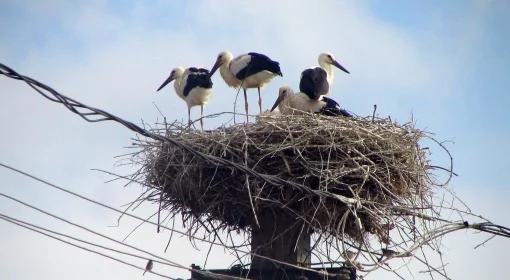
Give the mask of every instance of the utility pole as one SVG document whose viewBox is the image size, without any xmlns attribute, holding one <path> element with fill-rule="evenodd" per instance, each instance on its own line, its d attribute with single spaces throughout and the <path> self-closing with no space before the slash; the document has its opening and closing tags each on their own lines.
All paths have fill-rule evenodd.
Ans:
<svg viewBox="0 0 510 280">
<path fill-rule="evenodd" d="M 251 250 L 252 254 L 252 262 L 249 269 L 235 266 L 231 269 L 223 269 L 207 270 L 213 273 L 231 276 L 244 277 L 251 279 L 264 280 L 316 280 L 323 279 L 346 280 L 356 280 L 356 271 L 353 267 L 341 266 L 326 268 L 327 272 L 336 276 L 328 277 L 313 271 L 300 269 L 273 261 L 274 260 L 310 269 L 311 261 L 311 233 L 308 227 L 290 215 L 281 211 L 278 212 L 268 209 L 258 212 L 258 219 L 260 228 L 255 227 L 252 229 Z M 200 280 L 219 279 L 217 278 L 207 277 L 195 272 L 191 272 L 191 280 Z M 201 269 L 198 266 L 192 265 L 193 269 Z M 324 269 L 323 268 L 317 268 L 313 270 L 319 271 Z M 262 256 L 267 258 L 257 257 Z"/>
</svg>

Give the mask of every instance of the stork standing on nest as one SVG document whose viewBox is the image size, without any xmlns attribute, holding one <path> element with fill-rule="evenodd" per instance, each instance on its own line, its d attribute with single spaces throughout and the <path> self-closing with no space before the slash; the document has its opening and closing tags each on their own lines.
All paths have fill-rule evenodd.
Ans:
<svg viewBox="0 0 510 280">
<path fill-rule="evenodd" d="M 157 90 L 158 91 L 174 80 L 174 87 L 176 94 L 186 102 L 188 109 L 188 123 L 191 127 L 191 120 L 190 111 L 193 106 L 201 106 L 201 115 L 200 122 L 202 131 L 203 129 L 203 107 L 207 104 L 212 93 L 212 82 L 210 73 L 207 69 L 191 67 L 186 69 L 182 67 L 178 67 L 173 69 L 169 76 Z"/>
<path fill-rule="evenodd" d="M 334 74 L 332 66 L 334 66 L 343 71 L 349 74 L 350 72 L 341 65 L 334 57 L 331 53 L 323 53 L 319 55 L 318 60 L 320 66 L 316 67 L 309 68 L 303 71 L 301 75 L 300 83 L 299 87 L 301 92 L 306 93 L 313 99 L 318 100 L 320 96 L 329 94 L 329 89 L 332 83 L 334 78 Z"/>
<path fill-rule="evenodd" d="M 316 113 L 329 116 L 336 116 L 353 117 L 350 113 L 343 109 L 341 109 L 338 103 L 332 99 L 324 96 L 322 96 L 317 100 L 302 92 L 295 94 L 291 88 L 287 86 L 284 86 L 279 88 L 279 96 L 270 111 L 274 111 L 278 106 L 280 113 L 285 114 L 285 115 L 290 114 L 299 113 L 300 111 L 305 112 Z"/>
<path fill-rule="evenodd" d="M 221 76 L 228 86 L 237 88 L 242 87 L 243 88 L 245 104 L 246 120 L 248 123 L 248 105 L 246 91 L 247 88 L 257 88 L 259 97 L 259 109 L 262 114 L 262 102 L 260 93 L 260 89 L 274 77 L 278 75 L 282 76 L 279 63 L 262 54 L 251 52 L 234 58 L 231 52 L 225 51 L 219 54 L 215 63 L 211 70 L 211 74 L 212 76 L 219 67 Z"/>
</svg>

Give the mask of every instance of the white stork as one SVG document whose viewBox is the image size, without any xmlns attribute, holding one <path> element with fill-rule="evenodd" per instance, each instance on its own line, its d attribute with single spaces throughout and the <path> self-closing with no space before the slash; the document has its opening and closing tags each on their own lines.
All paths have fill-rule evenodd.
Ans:
<svg viewBox="0 0 510 280">
<path fill-rule="evenodd" d="M 339 104 L 335 101 L 322 95 L 318 100 L 310 98 L 307 94 L 300 92 L 295 95 L 291 88 L 287 86 L 284 86 L 279 88 L 279 95 L 271 110 L 271 112 L 278 107 L 281 114 L 290 114 L 306 112 L 315 113 L 331 116 L 339 116 L 352 117 L 352 115 L 345 110 L 340 108 Z"/>
<path fill-rule="evenodd" d="M 158 91 L 174 80 L 174 87 L 176 94 L 186 102 L 188 109 L 188 124 L 191 125 L 191 120 L 190 111 L 193 106 L 201 106 L 201 113 L 200 124 L 203 131 L 203 107 L 207 104 L 212 93 L 212 84 L 210 72 L 207 69 L 191 67 L 186 69 L 182 67 L 178 67 L 173 69 L 169 76 L 157 90 Z"/>
<path fill-rule="evenodd" d="M 317 100 L 320 96 L 329 94 L 329 88 L 333 81 L 334 77 L 334 73 L 332 67 L 332 65 L 349 74 L 350 72 L 337 62 L 333 55 L 329 53 L 323 53 L 318 56 L 319 67 L 315 67 L 309 68 L 303 71 L 301 75 L 300 83 L 299 87 L 301 92 L 307 93 L 310 97 Z"/>
<path fill-rule="evenodd" d="M 219 67 L 221 76 L 228 86 L 237 88 L 242 86 L 244 94 L 246 117 L 248 123 L 248 105 L 246 91 L 247 88 L 257 88 L 259 96 L 259 109 L 262 114 L 262 102 L 260 93 L 260 89 L 274 77 L 277 75 L 282 76 L 279 63 L 262 54 L 252 52 L 233 58 L 232 52 L 224 51 L 219 54 L 215 63 L 211 70 L 211 74 L 212 76 Z"/>
</svg>

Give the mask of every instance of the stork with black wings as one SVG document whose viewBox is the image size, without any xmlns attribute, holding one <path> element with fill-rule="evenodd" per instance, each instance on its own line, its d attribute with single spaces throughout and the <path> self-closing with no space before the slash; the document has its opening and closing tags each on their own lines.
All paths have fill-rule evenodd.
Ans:
<svg viewBox="0 0 510 280">
<path fill-rule="evenodd" d="M 157 90 L 158 91 L 174 80 L 174 87 L 176 94 L 186 102 L 188 109 L 188 122 L 191 126 L 191 115 L 190 111 L 193 106 L 201 106 L 201 115 L 200 122 L 202 131 L 203 129 L 203 108 L 208 102 L 212 94 L 212 82 L 210 72 L 206 69 L 202 68 L 190 67 L 186 69 L 182 67 L 178 67 L 173 69 L 169 76 Z"/>
<path fill-rule="evenodd" d="M 211 70 L 211 76 L 215 73 L 218 68 L 223 79 L 228 86 L 237 88 L 242 87 L 243 89 L 245 104 L 246 119 L 248 123 L 248 104 L 247 100 L 246 89 L 251 88 L 257 88 L 259 97 L 259 109 L 262 114 L 262 101 L 260 93 L 260 89 L 272 79 L 276 76 L 283 76 L 278 62 L 271 59 L 265 55 L 253 52 L 241 55 L 234 58 L 232 54 L 228 51 L 224 51 L 219 54 L 215 63 Z"/>
<path fill-rule="evenodd" d="M 350 113 L 340 107 L 338 103 L 332 99 L 324 96 L 321 96 L 317 99 L 310 98 L 308 94 L 301 92 L 295 94 L 291 88 L 287 86 L 284 86 L 279 89 L 279 95 L 271 110 L 272 112 L 278 107 L 281 114 L 287 115 L 290 114 L 297 114 L 305 112 L 314 113 L 330 116 L 336 116 L 353 117 Z"/>
<path fill-rule="evenodd" d="M 334 66 L 348 74 L 351 73 L 346 69 L 336 60 L 332 54 L 328 53 L 321 53 L 318 58 L 319 66 L 306 69 L 302 72 L 300 82 L 300 91 L 307 94 L 311 98 L 317 100 L 323 95 L 328 95 L 334 78 L 334 74 L 332 66 Z"/>
</svg>

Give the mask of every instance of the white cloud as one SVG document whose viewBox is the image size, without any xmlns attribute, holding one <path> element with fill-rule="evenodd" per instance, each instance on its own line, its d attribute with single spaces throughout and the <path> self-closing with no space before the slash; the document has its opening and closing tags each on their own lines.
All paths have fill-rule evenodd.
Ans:
<svg viewBox="0 0 510 280">
<path fill-rule="evenodd" d="M 441 53 L 441 45 L 431 49 L 415 34 L 377 18 L 363 3 L 351 1 L 341 2 L 327 0 L 320 5 L 310 1 L 261 1 L 253 2 L 235 1 L 221 2 L 209 0 L 196 5 L 188 18 L 171 19 L 187 21 L 194 29 L 178 28 L 171 24 L 160 26 L 146 25 L 132 26 L 147 14 L 146 7 L 135 6 L 132 18 L 120 17 L 109 12 L 104 2 L 99 1 L 77 8 L 60 1 L 23 4 L 29 9 L 58 19 L 74 32 L 83 49 L 78 57 L 75 50 L 59 48 L 62 38 L 56 35 L 49 39 L 49 48 L 39 49 L 36 44 L 16 70 L 48 83 L 63 93 L 92 106 L 97 106 L 131 120 L 152 122 L 159 116 L 152 103 L 156 103 L 170 119 L 183 119 L 186 115 L 185 105 L 170 89 L 156 95 L 155 90 L 174 66 L 181 65 L 200 65 L 211 67 L 219 50 L 229 49 L 236 53 L 251 51 L 265 52 L 281 63 L 285 77 L 276 79 L 264 91 L 264 103 L 266 107 L 272 102 L 280 85 L 287 84 L 297 88 L 300 70 L 316 63 L 318 52 L 331 51 L 353 74 L 349 76 L 337 72 L 334 95 L 374 103 L 393 104 L 397 110 L 402 92 L 420 98 L 434 93 L 424 90 L 449 85 L 463 66 L 455 63 L 464 59 L 464 54 L 450 59 Z M 132 134 L 116 124 L 87 124 L 58 105 L 50 103 L 16 82 L 0 78 L 3 94 L 0 94 L 0 126 L 5 133 L 0 141 L 2 160 L 49 177 L 53 181 L 70 185 L 76 190 L 118 205 L 135 197 L 136 189 L 123 190 L 119 184 L 103 185 L 105 178 L 87 170 L 94 167 L 110 169 L 114 156 L 126 152 L 120 147 L 129 144 Z M 64 248 L 1 224 L 0 228 L 8 234 L 5 241 L 9 249 L 0 253 L 0 259 L 8 270 L 0 276 L 16 275 L 25 279 L 48 279 L 61 278 L 65 275 L 80 275 L 85 279 L 109 279 L 113 278 L 139 279 L 139 273 L 86 253 Z M 115 220 L 113 216 L 88 215 L 95 210 L 80 208 L 67 198 L 34 190 L 40 187 L 12 177 L 8 190 L 25 197 L 33 195 L 45 205 L 54 204 L 60 212 L 74 214 L 81 222 L 121 236 L 134 223 L 124 223 L 121 228 L 108 229 L 104 226 Z M 469 250 L 451 251 L 452 275 L 459 279 L 467 277 L 462 265 L 466 262 L 504 267 L 504 253 L 494 248 L 508 248 L 505 242 L 497 240 L 474 254 Z M 485 196 L 466 194 L 479 209 L 490 209 L 488 216 L 497 217 L 496 222 L 507 222 L 508 207 L 500 193 L 495 189 L 478 188 Z M 185 265 L 202 262 L 207 251 L 206 245 L 201 252 L 194 251 L 184 239 L 176 239 L 168 256 Z M 205 111 L 209 113 L 223 111 L 231 106 L 234 93 L 216 75 L 214 99 Z M 156 236 L 152 227 L 141 230 L 132 240 L 161 253 L 166 241 L 164 235 Z M 210 260 L 211 266 L 227 266 L 233 259 L 218 249 Z M 468 34 L 460 37 L 463 45 L 471 43 L 479 38 Z M 256 94 L 251 94 L 250 99 L 251 109 L 256 107 Z M 33 252 L 28 257 L 18 248 L 29 249 Z M 0 53 L 9 55 L 11 51 L 0 48 Z M 452 243 L 455 248 L 466 246 L 462 243 Z M 47 257 L 47 251 L 54 252 L 52 258 Z M 58 267 L 59 262 L 67 263 L 63 268 Z M 394 279 L 385 274 L 380 279 Z M 491 259 L 490 254 L 497 254 L 497 258 Z M 482 18 L 475 17 L 473 25 Z M 427 279 L 420 274 L 416 279 Z M 359 92 L 367 93 L 361 99 Z M 180 272 L 182 277 L 190 274 Z"/>
<path fill-rule="evenodd" d="M 231 26 L 234 32 L 235 43 L 229 42 L 245 50 L 271 48 L 271 54 L 283 61 L 282 65 L 288 70 L 283 74 L 294 84 L 298 83 L 299 74 L 302 69 L 316 63 L 317 55 L 323 51 L 331 51 L 353 71 L 350 79 L 342 77 L 341 81 L 345 83 L 375 87 L 382 85 L 389 87 L 409 87 L 416 88 L 429 81 L 434 66 L 406 30 L 383 21 L 374 16 L 364 4 L 352 1 L 339 2 L 330 0 L 321 5 L 308 1 L 299 2 L 291 1 L 261 1 L 254 5 L 250 3 L 232 1 L 224 5 L 219 5 L 214 1 L 206 1 L 198 12 L 205 25 L 216 22 L 218 28 Z M 225 34 L 219 30 L 220 36 L 232 39 L 231 34 Z M 290 76 L 285 75 L 290 69 Z M 356 89 L 351 85 L 350 90 Z"/>
</svg>

